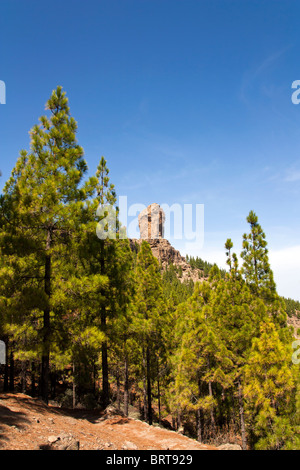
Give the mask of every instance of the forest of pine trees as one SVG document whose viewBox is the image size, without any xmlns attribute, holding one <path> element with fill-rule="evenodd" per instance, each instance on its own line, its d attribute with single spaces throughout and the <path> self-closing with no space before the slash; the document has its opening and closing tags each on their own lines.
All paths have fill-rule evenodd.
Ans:
<svg viewBox="0 0 300 470">
<path fill-rule="evenodd" d="M 291 361 L 293 339 L 286 317 L 299 309 L 299 303 L 278 296 L 269 261 L 266 237 L 255 213 L 251 211 L 248 216 L 249 232 L 243 235 L 242 266 L 238 264 L 231 240 L 224 240 L 224 251 L 228 267 L 227 272 L 198 258 L 186 257 L 191 266 L 203 270 L 204 277 L 197 282 L 179 282 L 175 267 L 170 265 L 163 273 L 146 240 L 142 242 L 137 253 L 130 249 L 129 241 L 118 236 L 122 228 L 117 224 L 105 228 L 115 235 L 105 239 L 97 237 L 96 228 L 103 217 L 96 212 L 99 205 L 112 204 L 118 216 L 116 191 L 110 179 L 106 160 L 101 156 L 95 176 L 86 177 L 88 167 L 82 149 L 76 141 L 77 123 L 71 115 L 66 95 L 59 86 L 47 102 L 47 112 L 31 130 L 30 151 L 22 150 L 10 177 L 4 187 L 0 201 L 0 339 L 6 343 L 6 364 L 1 366 L 0 391 L 21 391 L 48 402 L 52 400 L 69 407 L 105 408 L 111 402 L 128 414 L 132 406 L 139 410 L 140 417 L 149 423 L 170 424 L 176 430 L 183 429 L 186 434 L 202 442 L 218 444 L 233 438 L 238 439 L 244 449 L 300 449 L 300 368 Z"/>
</svg>

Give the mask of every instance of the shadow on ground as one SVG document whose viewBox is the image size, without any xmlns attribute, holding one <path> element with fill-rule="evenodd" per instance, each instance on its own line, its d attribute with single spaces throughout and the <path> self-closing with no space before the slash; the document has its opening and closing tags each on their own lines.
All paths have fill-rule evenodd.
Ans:
<svg viewBox="0 0 300 470">
<path fill-rule="evenodd" d="M 19 430 L 25 429 L 30 422 L 29 422 L 24 413 L 20 412 L 16 412 L 12 411 L 4 405 L 0 404 L 0 449 L 3 442 L 9 440 L 6 434 L 7 426 L 16 428 Z"/>
</svg>

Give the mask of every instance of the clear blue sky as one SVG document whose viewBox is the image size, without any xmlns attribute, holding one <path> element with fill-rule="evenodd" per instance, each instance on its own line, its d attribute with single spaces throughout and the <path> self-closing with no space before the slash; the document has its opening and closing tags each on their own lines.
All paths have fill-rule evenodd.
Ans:
<svg viewBox="0 0 300 470">
<path fill-rule="evenodd" d="M 196 246 L 188 253 L 222 265 L 225 261 L 223 246 L 228 236 L 233 239 L 236 251 L 240 253 L 242 235 L 248 228 L 245 218 L 251 209 L 256 212 L 267 236 L 272 267 L 280 294 L 300 299 L 300 107 L 291 102 L 292 81 L 300 79 L 299 0 L 71 0 L 44 2 L 36 0 L 2 0 L 0 4 L 0 80 L 5 81 L 7 89 L 7 105 L 0 105 L 0 148 L 2 177 L 0 181 L 0 190 L 9 176 L 21 149 L 30 147 L 28 132 L 44 112 L 44 105 L 56 85 L 62 85 L 68 96 L 72 114 L 78 123 L 78 141 L 83 146 L 90 174 L 94 173 L 101 155 L 105 155 L 118 195 L 128 196 L 128 203 L 205 204 L 205 236 L 203 249 Z M 187 251 L 186 241 L 170 240 L 185 255 Z"/>
</svg>

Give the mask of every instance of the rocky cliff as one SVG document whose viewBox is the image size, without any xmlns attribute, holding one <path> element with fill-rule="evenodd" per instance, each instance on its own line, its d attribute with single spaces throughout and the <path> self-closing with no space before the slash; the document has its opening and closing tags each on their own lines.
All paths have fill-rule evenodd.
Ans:
<svg viewBox="0 0 300 470">
<path fill-rule="evenodd" d="M 139 219 L 140 239 L 130 239 L 131 249 L 136 251 L 144 239 L 150 245 L 153 255 L 157 258 L 161 265 L 162 269 L 166 269 L 169 264 L 175 265 L 178 269 L 178 276 L 181 281 L 190 280 L 191 278 L 194 282 L 203 280 L 203 272 L 197 269 L 193 269 L 183 256 L 170 243 L 167 239 L 163 238 L 164 232 L 165 214 L 158 204 L 153 203 L 139 214 Z"/>
</svg>

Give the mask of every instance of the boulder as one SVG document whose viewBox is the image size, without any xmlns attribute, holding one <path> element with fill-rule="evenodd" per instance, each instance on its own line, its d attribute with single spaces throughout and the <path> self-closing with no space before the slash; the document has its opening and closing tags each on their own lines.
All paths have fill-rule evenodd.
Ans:
<svg viewBox="0 0 300 470">
<path fill-rule="evenodd" d="M 47 440 L 47 444 L 43 444 L 39 446 L 40 451 L 41 450 L 79 450 L 80 446 L 80 443 L 73 435 L 69 434 L 62 433 L 62 434 L 56 436 L 54 435 L 50 435 Z"/>
</svg>

